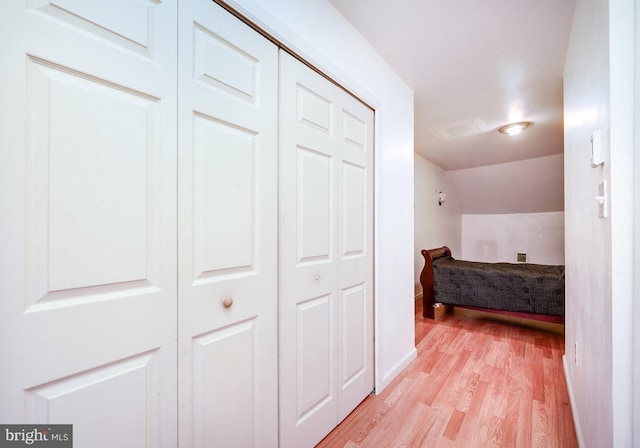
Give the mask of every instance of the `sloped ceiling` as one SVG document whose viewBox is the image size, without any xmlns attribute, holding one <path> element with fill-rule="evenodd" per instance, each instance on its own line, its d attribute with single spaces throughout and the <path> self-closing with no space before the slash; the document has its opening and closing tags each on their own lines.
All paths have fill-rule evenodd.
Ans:
<svg viewBox="0 0 640 448">
<path fill-rule="evenodd" d="M 415 152 L 447 171 L 499 164 L 563 153 L 563 69 L 575 0 L 395 0 L 329 0 L 341 12 L 415 92 Z M 535 123 L 526 132 L 514 137 L 501 134 L 496 129 L 507 123 L 523 120 Z"/>
</svg>

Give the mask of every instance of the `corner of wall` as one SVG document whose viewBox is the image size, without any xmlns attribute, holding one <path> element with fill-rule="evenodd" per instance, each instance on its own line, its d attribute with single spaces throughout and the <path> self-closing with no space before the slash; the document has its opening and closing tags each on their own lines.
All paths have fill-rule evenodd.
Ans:
<svg viewBox="0 0 640 448">
<path fill-rule="evenodd" d="M 585 445 L 580 422 L 579 419 L 579 414 L 574 397 L 573 386 L 572 387 L 571 377 L 568 372 L 568 365 L 567 356 L 566 354 L 562 356 L 563 361 L 564 375 L 569 397 L 570 404 L 572 413 L 574 426 L 576 434 L 576 438 L 579 446 L 581 448 L 585 447 Z"/>
<path fill-rule="evenodd" d="M 407 353 L 396 365 L 392 367 L 389 371 L 382 375 L 380 381 L 376 382 L 376 386 L 375 393 L 379 394 L 414 360 L 417 358 L 417 350 L 415 347 Z"/>
</svg>

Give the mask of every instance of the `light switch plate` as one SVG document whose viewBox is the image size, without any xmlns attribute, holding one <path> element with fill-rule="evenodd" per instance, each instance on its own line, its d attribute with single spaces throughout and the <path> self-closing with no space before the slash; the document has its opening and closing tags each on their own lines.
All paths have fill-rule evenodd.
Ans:
<svg viewBox="0 0 640 448">
<path fill-rule="evenodd" d="M 602 147 L 603 143 L 602 137 L 602 133 L 601 129 L 595 129 L 591 135 L 591 166 L 595 168 L 596 167 L 600 166 L 604 163 L 603 156 L 603 151 Z"/>
<path fill-rule="evenodd" d="M 596 196 L 596 200 L 598 204 L 598 218 L 608 218 L 608 195 L 607 182 L 608 181 L 604 180 L 598 184 L 598 196 Z"/>
</svg>

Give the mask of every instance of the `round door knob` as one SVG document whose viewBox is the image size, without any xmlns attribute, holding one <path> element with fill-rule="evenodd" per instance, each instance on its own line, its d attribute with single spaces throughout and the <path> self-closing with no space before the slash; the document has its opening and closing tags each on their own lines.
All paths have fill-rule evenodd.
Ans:
<svg viewBox="0 0 640 448">
<path fill-rule="evenodd" d="M 233 304 L 233 299 L 230 297 L 228 297 L 224 299 L 222 303 L 225 308 L 230 308 Z"/>
</svg>

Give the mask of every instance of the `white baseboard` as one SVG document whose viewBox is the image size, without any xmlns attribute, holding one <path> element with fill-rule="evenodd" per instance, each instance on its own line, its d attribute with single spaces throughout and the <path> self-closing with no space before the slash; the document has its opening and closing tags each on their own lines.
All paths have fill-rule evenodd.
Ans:
<svg viewBox="0 0 640 448">
<path fill-rule="evenodd" d="M 573 420 L 577 441 L 579 448 L 585 447 L 583 436 L 579 419 L 579 415 L 577 411 L 574 397 L 573 388 L 570 377 L 568 373 L 567 357 L 565 353 L 562 358 L 563 360 L 563 364 L 565 380 L 567 387 L 569 397 Z"/>
<path fill-rule="evenodd" d="M 403 359 L 392 368 L 381 380 L 376 386 L 375 394 L 379 394 L 410 364 L 413 360 L 417 358 L 417 350 L 415 347 L 407 353 Z"/>
</svg>

